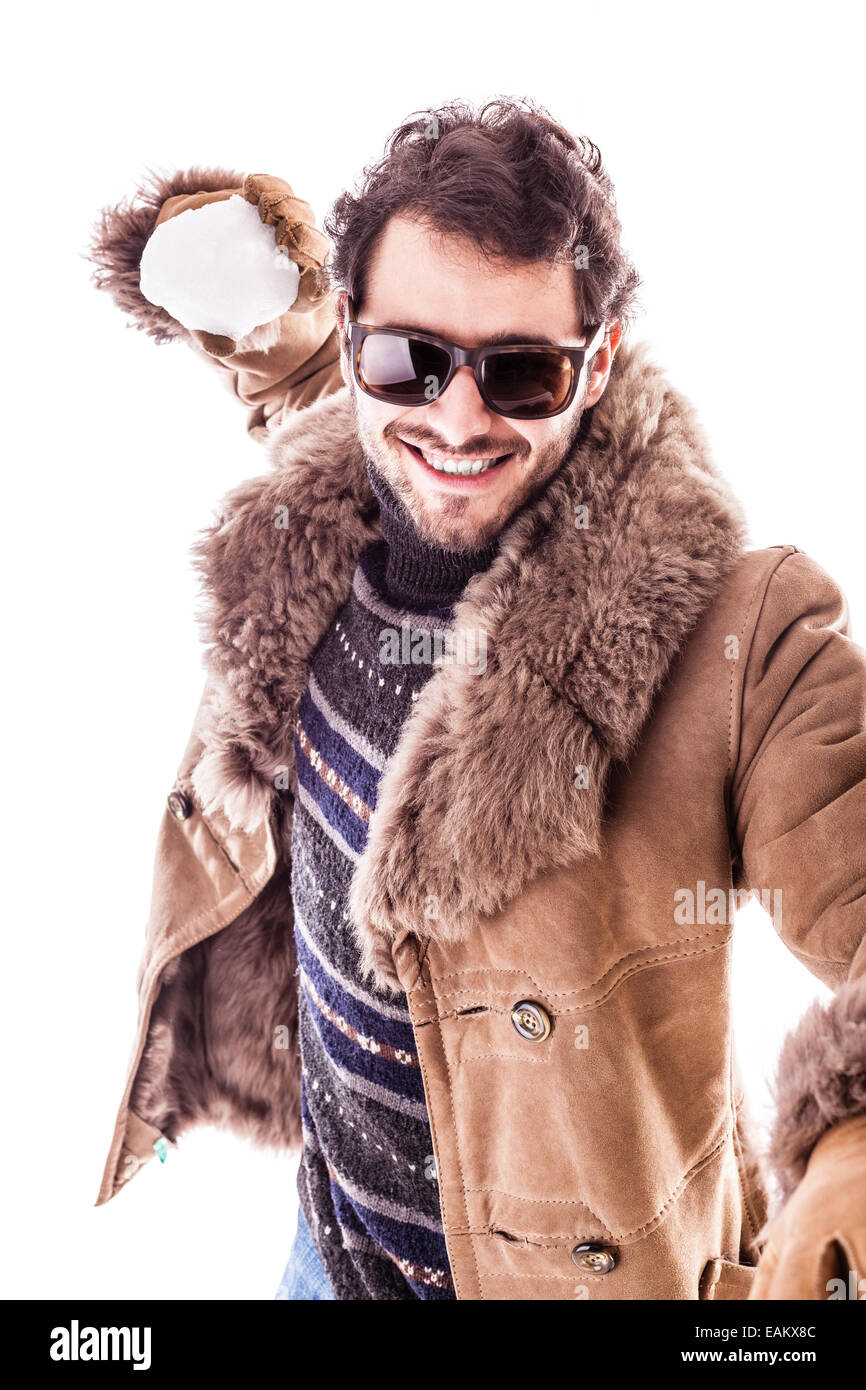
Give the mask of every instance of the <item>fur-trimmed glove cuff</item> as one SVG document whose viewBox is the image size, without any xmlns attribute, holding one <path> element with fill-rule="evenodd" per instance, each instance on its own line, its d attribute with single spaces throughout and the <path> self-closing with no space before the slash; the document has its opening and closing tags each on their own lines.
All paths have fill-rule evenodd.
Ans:
<svg viewBox="0 0 866 1390">
<path fill-rule="evenodd" d="M 297 292 L 289 310 L 292 314 L 307 313 L 323 304 L 328 291 L 324 269 L 329 250 L 328 240 L 316 226 L 312 206 L 296 197 L 286 181 L 266 174 L 243 175 L 217 168 L 195 168 L 166 177 L 151 172 L 149 181 L 136 191 L 131 201 L 103 209 L 91 241 L 89 257 L 96 267 L 93 279 L 98 288 L 107 290 L 121 309 L 132 315 L 136 324 L 161 342 L 189 335 L 211 356 L 224 359 L 236 353 L 238 340 L 185 319 L 185 326 L 164 306 L 173 300 L 168 293 L 163 303 L 147 297 L 142 287 L 142 259 L 157 228 L 185 214 L 240 196 L 257 209 L 260 220 L 273 228 L 275 245 L 299 268 Z M 244 331 L 248 334 L 264 325 L 264 319 Z M 184 289 L 183 283 L 175 287 L 175 299 Z"/>
<path fill-rule="evenodd" d="M 794 1031 L 786 1038 L 780 1056 L 775 1087 L 777 1108 L 768 1155 L 783 1201 L 787 1201 L 803 1179 L 812 1151 L 827 1129 L 852 1116 L 866 1114 L 866 975 L 843 984 L 827 1004 L 814 1003 Z"/>
<path fill-rule="evenodd" d="M 150 302 L 142 293 L 140 283 L 140 264 L 144 249 L 169 203 L 179 212 L 181 200 L 191 207 L 227 198 L 240 191 L 244 181 L 243 174 L 217 167 L 195 167 L 167 176 L 151 171 L 145 181 L 130 198 L 102 209 L 95 225 L 87 255 L 95 267 L 92 279 L 97 288 L 108 292 L 121 310 L 131 316 L 136 326 L 161 343 L 187 337 L 186 329 L 163 308 Z"/>
<path fill-rule="evenodd" d="M 808 1157 L 804 1177 L 769 1230 L 749 1297 L 753 1300 L 842 1300 L 866 1297 L 866 1114 L 846 1118 L 826 1129 Z"/>
</svg>

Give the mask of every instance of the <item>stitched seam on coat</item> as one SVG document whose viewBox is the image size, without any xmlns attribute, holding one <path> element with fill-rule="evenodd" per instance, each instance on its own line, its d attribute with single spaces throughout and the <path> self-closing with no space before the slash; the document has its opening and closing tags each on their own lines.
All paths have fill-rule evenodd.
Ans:
<svg viewBox="0 0 866 1390">
<path fill-rule="evenodd" d="M 610 985 L 608 989 L 596 997 L 573 1006 L 558 1008 L 557 1013 L 561 1015 L 579 1014 L 597 1008 L 607 1000 L 624 981 L 643 970 L 681 960 L 695 960 L 724 948 L 729 944 L 732 936 L 729 932 L 722 940 L 707 946 L 703 950 L 679 953 L 658 957 L 651 961 L 638 964 L 622 972 Z M 477 995 L 477 990 L 452 991 L 453 994 L 459 993 Z M 540 992 L 546 993 L 539 985 Z M 556 997 L 551 994 L 545 997 Z"/>
<path fill-rule="evenodd" d="M 204 910 L 185 924 L 183 931 L 179 933 L 165 959 L 166 964 L 175 957 L 180 955 L 234 921 L 252 902 L 266 884 L 262 884 L 260 888 L 251 889 L 243 884 L 243 890 L 247 900 L 237 910 L 227 917 L 223 912 L 218 912 L 216 923 L 211 930 L 202 935 L 197 935 L 194 931 L 191 939 L 189 934 L 200 922 L 212 916 L 215 910 L 213 907 Z"/>
<path fill-rule="evenodd" d="M 784 563 L 793 554 L 799 553 L 796 549 L 792 549 L 779 560 L 767 575 L 761 575 L 756 583 L 750 598 L 739 637 L 742 638 L 748 626 L 758 593 L 763 584 L 763 592 L 750 646 L 741 663 L 739 659 L 732 663 L 730 691 L 728 770 L 725 786 L 730 790 L 736 763 L 734 747 L 734 691 L 737 668 L 741 666 L 741 675 L 738 713 L 740 717 L 740 739 L 742 735 L 742 711 L 745 688 L 745 675 L 760 617 L 760 611 L 773 578 Z"/>
<path fill-rule="evenodd" d="M 586 1274 L 582 1271 L 578 1271 L 575 1275 L 550 1273 L 544 1274 L 537 1274 L 510 1272 L 487 1272 L 485 1278 L 516 1279 L 555 1279 L 572 1283 L 577 1279 L 582 1283 L 589 1279 L 600 1283 L 600 1277 Z"/>
<path fill-rule="evenodd" d="M 190 778 L 177 778 L 176 784 L 190 799 L 215 847 L 225 860 L 233 872 L 241 877 L 245 887 L 249 888 L 238 866 L 228 853 L 204 809 L 195 797 Z M 201 862 L 198 855 L 194 856 Z"/>
<path fill-rule="evenodd" d="M 654 951 L 664 947 L 685 945 L 702 941 L 725 929 L 728 924 L 720 924 L 714 926 L 708 931 L 692 937 L 678 938 L 652 946 L 640 947 L 617 958 L 598 976 L 587 985 L 560 991 L 550 990 L 532 975 L 521 969 L 478 967 L 468 967 L 462 970 L 435 976 L 437 987 L 444 981 L 468 975 L 502 975 L 519 976 L 521 980 L 527 980 L 549 999 L 571 996 L 587 992 L 595 988 L 622 962 L 644 951 Z M 447 990 L 440 993 L 437 989 L 437 998 L 446 998 L 453 994 L 464 994 L 474 992 L 467 988 L 460 990 Z M 498 993 L 513 993 L 510 987 L 489 986 Z M 655 961 L 648 961 L 643 964 L 652 965 Z M 697 953 L 685 952 L 684 956 Z"/>
<path fill-rule="evenodd" d="M 729 1029 L 728 1040 L 730 1050 L 729 1071 L 729 1104 L 732 1120 L 732 1138 L 739 1185 L 751 1241 L 754 1242 L 755 1228 L 751 1206 L 745 1183 L 745 1162 L 738 1132 L 738 1113 L 744 1100 L 734 1097 L 734 1060 L 733 1037 Z"/>
<path fill-rule="evenodd" d="M 218 850 L 222 854 L 232 871 L 240 877 L 247 891 L 255 896 L 253 888 L 239 864 L 236 864 L 229 854 L 225 846 L 204 810 L 197 801 L 194 795 L 191 783 L 188 779 L 178 779 L 177 783 L 192 801 L 201 817 L 202 822 Z"/>
<path fill-rule="evenodd" d="M 571 1230 L 562 1237 L 550 1236 L 545 1232 L 529 1233 L 522 1237 L 513 1237 L 506 1242 L 511 1250 L 526 1250 L 530 1249 L 557 1252 L 565 1249 L 570 1251 L 574 1248 L 575 1234 Z M 460 1236 L 481 1236 L 491 1239 L 501 1239 L 501 1228 L 493 1228 L 489 1224 L 476 1227 L 469 1226 L 465 1229 L 451 1233 Z M 513 1275 L 515 1277 L 565 1278 L 571 1280 L 579 1276 L 573 1274 L 558 1275 L 552 1273 L 547 1275 Z M 606 1276 L 592 1274 L 588 1271 L 580 1271 L 581 1278 L 602 1282 Z M 512 1277 L 512 1273 L 507 1271 L 500 1273 L 485 1271 L 485 1277 Z M 614 1243 L 614 1237 L 605 1236 L 609 1243 Z M 538 1236 L 536 1240 L 529 1241 L 529 1235 Z"/>
<path fill-rule="evenodd" d="M 530 1202 L 534 1205 L 566 1205 L 579 1207 L 586 1211 L 602 1228 L 607 1239 L 615 1239 L 603 1219 L 587 1204 L 577 1199 L 535 1199 L 494 1187 L 465 1188 L 468 1193 L 485 1194 L 490 1193 L 525 1202 Z M 526 1232 L 527 1236 L 536 1236 L 553 1240 L 562 1240 L 566 1241 L 574 1239 L 574 1232 L 550 1235 L 550 1233 Z"/>
<path fill-rule="evenodd" d="M 738 1113 L 740 1108 L 736 1105 L 731 1097 L 733 1120 L 732 1135 L 736 1161 L 739 1185 L 741 1190 L 746 1218 L 752 1243 L 754 1243 L 757 1230 L 757 1224 L 754 1212 L 752 1208 L 751 1191 L 747 1188 L 745 1178 L 745 1162 L 737 1126 Z"/>
<path fill-rule="evenodd" d="M 680 1180 L 656 1215 L 639 1227 L 615 1237 L 618 1242 L 648 1231 L 649 1227 L 660 1222 L 665 1213 L 682 1194 L 689 1182 L 711 1163 L 725 1147 L 729 1132 L 726 1126 L 725 1132 L 714 1147 L 693 1165 Z"/>
<path fill-rule="evenodd" d="M 115 1129 L 106 1163 L 106 1172 L 113 1168 L 113 1192 L 119 1191 L 116 1179 L 117 1167 L 125 1133 L 125 1121 L 131 1109 L 130 1102 L 133 1086 L 147 1046 L 153 1010 L 159 987 L 159 979 L 166 966 L 174 959 L 199 942 L 194 941 L 175 949 L 175 943 L 172 948 L 155 956 L 152 964 L 149 981 L 140 1005 L 139 1022 L 137 1031 L 138 1045 L 128 1067 L 124 1090 L 115 1123 Z M 245 903 L 234 913 L 223 920 L 218 920 L 214 933 L 231 923 L 250 903 Z M 187 926 L 195 925 L 198 921 L 212 913 L 213 908 L 197 915 Z M 203 940 L 213 933 L 208 932 L 199 940 Z"/>
<path fill-rule="evenodd" d="M 621 1244 L 631 1238 L 651 1233 L 649 1229 L 658 1225 L 669 1208 L 678 1200 L 688 1183 L 713 1161 L 724 1148 L 730 1132 L 726 1123 L 725 1131 L 711 1149 L 699 1158 L 681 1178 L 656 1213 L 640 1226 L 622 1233 L 608 1233 L 606 1238 L 613 1243 Z M 573 1233 L 565 1233 L 551 1236 L 547 1233 L 529 1232 L 525 1235 L 536 1235 L 543 1239 L 568 1241 L 573 1238 Z M 475 1191 L 487 1191 L 498 1192 L 509 1197 L 518 1197 L 517 1194 L 503 1193 L 498 1189 L 471 1189 Z M 517 1198 L 520 1200 L 533 1201 L 537 1199 Z"/>
<path fill-rule="evenodd" d="M 522 1240 L 527 1241 L 534 1237 L 533 1244 L 541 1243 L 541 1248 L 546 1249 L 572 1248 L 575 1240 L 580 1238 L 574 1231 L 558 1233 L 527 1231 L 522 1234 Z M 617 1243 L 617 1237 L 611 1234 L 605 1226 L 603 1239 L 611 1244 Z M 513 1243 L 513 1248 L 521 1248 L 521 1238 L 517 1238 Z"/>
<path fill-rule="evenodd" d="M 607 1229 L 604 1222 L 592 1208 L 578 1199 L 562 1198 L 534 1198 L 519 1194 L 513 1193 L 497 1187 L 487 1186 L 488 1187 L 466 1188 L 466 1192 L 481 1193 L 494 1193 L 518 1200 L 532 1203 L 536 1205 L 560 1205 L 579 1206 L 590 1213 L 605 1229 L 608 1235 L 612 1234 Z M 554 1240 L 558 1237 L 550 1237 Z"/>
<path fill-rule="evenodd" d="M 418 1059 L 425 1091 L 428 1096 L 430 1092 L 423 1050 L 418 1048 Z M 437 1127 L 432 1105 L 428 1107 L 428 1114 L 434 1146 L 437 1152 L 441 1152 L 437 1138 Z M 460 1175 L 461 1190 L 463 1191 L 463 1212 L 465 1220 L 468 1224 L 468 1210 L 463 1189 L 462 1166 L 459 1154 L 459 1146 L 456 1135 L 456 1121 L 455 1123 L 455 1141 L 458 1151 L 458 1164 L 461 1168 Z M 460 1286 L 455 1272 L 452 1266 L 451 1271 L 457 1299 L 460 1300 Z M 446 1071 L 448 1071 L 448 1065 L 444 1042 L 440 1031 L 439 1041 L 446 1064 Z M 475 1256 L 471 1233 L 466 1233 L 470 1235 L 470 1247 L 475 1263 Z M 449 1082 L 449 1099 L 451 1095 L 450 1072 L 448 1072 Z M 453 1118 L 453 1100 L 451 1106 Z M 477 1278 L 477 1261 L 475 1265 Z"/>
<path fill-rule="evenodd" d="M 205 909 L 185 925 L 184 933 L 172 942 L 168 950 L 154 956 L 151 968 L 151 989 L 164 969 L 171 961 L 232 923 L 250 904 L 257 894 L 253 893 L 238 909 L 227 916 L 223 913 L 218 913 L 215 925 L 201 936 L 196 936 L 191 940 L 187 939 L 187 933 L 201 921 L 213 914 L 214 908 Z M 183 944 L 177 945 L 182 938 Z"/>
<path fill-rule="evenodd" d="M 439 1031 L 439 1042 L 446 1069 L 448 1094 L 456 1152 L 464 1221 L 468 1227 L 469 1221 L 468 1206 L 464 1182 L 462 1154 L 454 1104 L 452 1077 L 445 1040 L 440 1026 Z M 477 1286 L 483 1297 L 483 1293 L 474 1242 L 474 1234 L 467 1232 Z M 426 1071 L 423 1055 L 420 1049 L 418 1054 L 425 1088 L 425 1094 L 429 1094 Z M 458 1300 L 460 1296 L 460 1290 L 456 1275 L 452 1267 L 452 1275 Z M 433 1106 L 428 1108 L 431 1130 L 434 1125 Z"/>
<path fill-rule="evenodd" d="M 733 1036 L 729 1029 L 728 1039 L 730 1050 L 729 1081 L 729 1102 L 732 1118 L 732 1135 L 738 1179 L 750 1236 L 750 1244 L 754 1245 L 757 1228 L 756 1212 L 753 1210 L 751 1188 L 746 1186 L 745 1158 L 738 1127 L 739 1118 L 745 1104 L 745 1095 L 734 1096 L 734 1059 Z"/>
<path fill-rule="evenodd" d="M 484 1053 L 469 1054 L 458 1059 L 454 1065 L 461 1065 L 467 1062 L 479 1060 L 498 1059 L 537 1065 L 543 1065 L 548 1059 L 524 1057 L 517 1054 L 505 1052 L 482 1052 Z"/>
<path fill-rule="evenodd" d="M 459 1133 L 454 1105 L 453 1080 L 444 1038 L 440 1027 L 440 1042 L 445 1061 L 448 1081 L 448 1093 L 455 1139 L 455 1146 L 458 1158 L 460 1186 L 462 1195 L 464 1216 L 468 1223 L 468 1209 L 463 1172 L 464 1168 Z M 476 1253 L 474 1236 L 470 1235 L 469 1242 L 475 1274 L 478 1286 L 483 1298 L 483 1292 Z"/>
</svg>

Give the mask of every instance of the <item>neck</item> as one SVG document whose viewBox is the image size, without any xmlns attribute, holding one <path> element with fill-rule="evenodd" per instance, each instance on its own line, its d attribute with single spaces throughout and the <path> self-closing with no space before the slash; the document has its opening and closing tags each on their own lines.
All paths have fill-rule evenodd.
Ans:
<svg viewBox="0 0 866 1390">
<path fill-rule="evenodd" d="M 371 485 L 380 505 L 380 523 L 387 552 L 384 578 L 391 599 L 399 605 L 410 607 L 448 606 L 457 599 L 473 575 L 488 568 L 498 550 L 499 538 L 476 550 L 455 550 L 429 542 L 421 537 L 408 510 L 368 458 L 367 470 Z"/>
</svg>

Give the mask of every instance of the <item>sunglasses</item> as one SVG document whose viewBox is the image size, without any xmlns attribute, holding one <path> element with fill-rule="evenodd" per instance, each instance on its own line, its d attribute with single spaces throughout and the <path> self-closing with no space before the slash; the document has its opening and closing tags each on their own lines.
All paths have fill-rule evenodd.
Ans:
<svg viewBox="0 0 866 1390">
<path fill-rule="evenodd" d="M 605 322 L 590 330 L 590 341 L 578 348 L 535 344 L 491 345 L 468 349 L 438 337 L 406 330 L 376 327 L 356 321 L 351 298 L 347 296 L 346 332 L 349 341 L 354 379 L 362 390 L 375 399 L 397 406 L 425 406 L 443 394 L 459 368 L 466 365 L 472 368 L 479 393 L 489 408 L 499 415 L 518 420 L 539 420 L 558 415 L 572 403 L 586 359 L 595 353 L 605 338 Z"/>
</svg>

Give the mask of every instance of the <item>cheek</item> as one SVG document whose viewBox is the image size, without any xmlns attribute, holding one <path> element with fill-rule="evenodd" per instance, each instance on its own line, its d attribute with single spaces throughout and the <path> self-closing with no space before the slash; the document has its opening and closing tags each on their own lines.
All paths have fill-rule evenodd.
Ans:
<svg viewBox="0 0 866 1390">
<path fill-rule="evenodd" d="M 388 443 L 394 448 L 398 447 L 393 437 L 394 428 L 400 429 L 395 423 L 406 413 L 398 408 L 375 400 L 356 388 L 355 395 L 356 413 L 370 436 L 381 439 L 386 429 L 390 426 Z"/>
<path fill-rule="evenodd" d="M 558 420 L 555 416 L 552 420 L 532 422 L 521 421 L 519 427 L 519 433 L 526 442 L 530 450 L 523 461 L 525 467 L 530 468 L 534 467 L 541 457 L 545 456 L 551 447 L 555 446 L 562 435 L 562 430 Z"/>
</svg>

